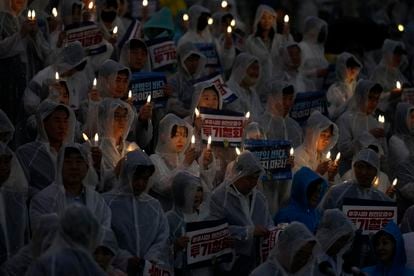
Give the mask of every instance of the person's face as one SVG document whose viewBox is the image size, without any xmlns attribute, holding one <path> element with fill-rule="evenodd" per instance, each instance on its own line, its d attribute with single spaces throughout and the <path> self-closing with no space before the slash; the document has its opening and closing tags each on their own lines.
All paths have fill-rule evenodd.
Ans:
<svg viewBox="0 0 414 276">
<path fill-rule="evenodd" d="M 380 93 L 369 92 L 367 100 L 366 109 L 366 113 L 369 114 L 373 113 L 376 109 L 379 102 L 380 97 Z"/>
<path fill-rule="evenodd" d="M 125 108 L 119 107 L 115 109 L 113 122 L 113 126 L 114 134 L 115 138 L 122 136 L 122 135 L 125 131 L 127 127 L 128 119 L 128 110 Z"/>
<path fill-rule="evenodd" d="M 11 171 L 11 164 L 12 156 L 10 155 L 0 155 L 0 188 L 2 184 L 3 183 L 9 178 Z"/>
<path fill-rule="evenodd" d="M 294 101 L 294 95 L 292 94 L 284 94 L 283 97 L 282 101 L 283 109 L 283 115 L 284 117 L 288 115 L 289 112 L 293 105 Z"/>
<path fill-rule="evenodd" d="M 68 134 L 69 128 L 69 120 L 68 116 L 66 112 L 62 110 L 56 110 L 45 120 L 43 122 L 44 128 L 50 142 L 57 142 L 61 143 L 64 141 Z"/>
<path fill-rule="evenodd" d="M 327 255 L 330 256 L 334 256 L 349 242 L 351 238 L 351 234 L 347 234 L 349 235 L 344 235 L 334 242 L 326 252 Z"/>
<path fill-rule="evenodd" d="M 356 80 L 357 77 L 359 73 L 359 68 L 357 67 L 347 67 L 346 70 L 346 81 L 347 79 L 349 83 L 350 82 Z"/>
<path fill-rule="evenodd" d="M 395 249 L 395 243 L 391 237 L 387 235 L 381 235 L 375 242 L 375 251 L 378 259 L 383 263 L 387 264 L 392 263 L 394 255 Z"/>
<path fill-rule="evenodd" d="M 198 55 L 190 55 L 189 57 L 185 59 L 184 64 L 187 70 L 190 75 L 194 75 L 196 73 L 199 66 L 200 58 Z"/>
<path fill-rule="evenodd" d="M 64 181 L 65 185 L 70 184 L 75 184 L 79 185 L 85 177 L 88 171 L 88 166 L 86 162 L 81 155 L 82 154 L 76 153 L 72 153 L 68 154 L 65 154 L 64 160 L 63 161 L 62 174 L 62 178 Z"/>
<path fill-rule="evenodd" d="M 246 71 L 246 75 L 250 77 L 251 79 L 255 79 L 259 78 L 260 69 L 259 64 L 258 62 L 254 62 L 248 67 Z"/>
<path fill-rule="evenodd" d="M 288 53 L 290 58 L 290 65 L 292 68 L 293 69 L 298 69 L 301 64 L 301 51 L 299 47 L 295 46 L 292 46 L 287 48 Z"/>
<path fill-rule="evenodd" d="M 260 19 L 259 23 L 262 29 L 267 31 L 271 29 L 273 26 L 275 18 L 270 12 L 265 11 L 262 15 Z"/>
<path fill-rule="evenodd" d="M 147 61 L 147 52 L 145 49 L 139 48 L 138 49 L 134 49 L 129 51 L 130 56 L 129 59 L 131 70 L 136 71 L 138 71 L 142 70 L 145 65 Z"/>
<path fill-rule="evenodd" d="M 95 250 L 94 254 L 94 258 L 97 264 L 105 271 L 106 271 L 111 263 L 111 261 L 114 256 L 106 250 L 101 247 L 99 247 Z"/>
<path fill-rule="evenodd" d="M 401 61 L 402 59 L 402 55 L 400 54 L 393 54 L 392 57 L 391 62 L 391 66 L 395 68 L 400 66 Z"/>
<path fill-rule="evenodd" d="M 368 163 L 364 161 L 356 161 L 353 167 L 356 179 L 360 185 L 367 188 L 371 187 L 372 182 L 377 174 L 377 169 Z"/>
<path fill-rule="evenodd" d="M 128 89 L 128 76 L 123 74 L 117 74 L 117 75 L 114 81 L 112 82 L 110 82 L 110 91 L 112 95 L 113 98 L 121 98 L 125 96 L 126 92 Z"/>
<path fill-rule="evenodd" d="M 194 202 L 193 207 L 194 209 L 198 209 L 201 204 L 203 200 L 203 191 L 201 187 L 198 187 L 196 192 L 194 196 Z"/>
<path fill-rule="evenodd" d="M 317 144 L 317 152 L 324 152 L 327 148 L 331 141 L 331 139 L 333 135 L 331 127 L 329 127 L 321 132 L 318 139 Z"/>
<path fill-rule="evenodd" d="M 13 11 L 17 14 L 23 9 L 25 1 L 23 0 L 12 0 L 11 3 L 11 7 Z"/>
<path fill-rule="evenodd" d="M 307 196 L 308 198 L 308 204 L 310 208 L 316 208 L 319 203 L 322 189 L 322 185 L 319 183 L 316 185 L 312 186 L 310 191 L 309 191 Z"/>
<path fill-rule="evenodd" d="M 409 129 L 414 129 L 414 110 L 412 111 L 411 112 L 408 119 L 408 125 Z"/>
<path fill-rule="evenodd" d="M 315 246 L 315 241 L 310 241 L 307 243 L 298 250 L 293 258 L 290 270 L 291 273 L 294 273 L 300 270 L 303 266 L 307 264 L 312 255 L 314 246 Z"/>
<path fill-rule="evenodd" d="M 216 92 L 214 90 L 210 89 L 205 89 L 202 93 L 199 102 L 199 107 L 203 108 L 218 109 L 219 103 L 218 96 Z"/>
<path fill-rule="evenodd" d="M 142 194 L 146 190 L 147 186 L 149 180 L 152 175 L 151 171 L 147 170 L 143 172 L 139 171 L 136 171 L 133 177 L 132 181 L 132 185 L 133 191 L 135 196 L 138 196 Z"/>
<path fill-rule="evenodd" d="M 239 192 L 245 195 L 249 194 L 252 190 L 257 184 L 260 175 L 261 174 L 257 173 L 255 174 L 244 176 L 235 181 L 234 184 Z"/>
<path fill-rule="evenodd" d="M 178 126 L 175 135 L 171 138 L 172 142 L 172 144 L 176 152 L 178 153 L 183 151 L 187 141 L 187 130 L 186 128 L 182 126 Z"/>
</svg>

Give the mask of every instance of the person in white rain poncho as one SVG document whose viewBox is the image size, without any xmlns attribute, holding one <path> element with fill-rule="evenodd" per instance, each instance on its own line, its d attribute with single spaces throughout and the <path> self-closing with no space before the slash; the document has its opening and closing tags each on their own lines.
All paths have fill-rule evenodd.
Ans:
<svg viewBox="0 0 414 276">
<path fill-rule="evenodd" d="M 38 220 L 41 215 L 51 213 L 56 213 L 60 215 L 64 212 L 68 205 L 75 202 L 85 205 L 96 217 L 101 226 L 110 228 L 111 214 L 110 210 L 102 198 L 87 181 L 86 177 L 91 163 L 88 157 L 87 151 L 78 144 L 67 144 L 61 148 L 57 160 L 57 176 L 55 182 L 44 189 L 33 197 L 30 203 L 30 216 L 31 224 L 36 225 Z"/>
<path fill-rule="evenodd" d="M 304 73 L 307 77 L 311 78 L 314 83 L 316 89 L 322 89 L 324 84 L 325 78 L 328 74 L 328 68 L 329 64 L 324 55 L 325 53 L 324 45 L 326 41 L 328 34 L 328 27 L 326 22 L 318 17 L 310 16 L 305 19 L 305 25 L 303 35 L 303 40 L 299 44 L 302 51 L 302 69 Z"/>
<path fill-rule="evenodd" d="M 337 177 L 338 167 L 337 163 L 327 157 L 328 153 L 335 145 L 338 140 L 339 135 L 337 126 L 325 116 L 318 111 L 314 111 L 308 119 L 305 130 L 305 136 L 303 144 L 295 150 L 295 165 L 294 170 L 296 171 L 303 167 L 308 167 L 318 173 L 322 176 L 326 176 L 327 180 L 331 183 L 335 182 Z"/>
<path fill-rule="evenodd" d="M 14 154 L 6 144 L 0 142 L 0 245 L 2 245 L 0 251 L 0 264 L 15 254 L 24 245 L 27 227 L 28 227 L 27 216 L 27 209 L 26 205 L 28 185 L 21 167 L 17 159 Z"/>
<path fill-rule="evenodd" d="M 231 39 L 231 37 L 226 36 L 226 38 L 222 44 L 217 40 L 213 36 L 210 31 L 208 25 L 208 20 L 210 16 L 210 11 L 202 6 L 196 4 L 191 7 L 188 12 L 189 16 L 189 28 L 186 33 L 182 36 L 178 42 L 178 47 L 188 42 L 190 42 L 196 45 L 199 44 L 210 44 L 216 52 L 218 56 L 220 63 L 224 70 L 229 70 L 232 66 L 233 61 L 235 57 L 235 49 Z"/>
<path fill-rule="evenodd" d="M 16 154 L 20 162 L 29 184 L 29 193 L 30 197 L 52 183 L 55 179 L 56 163 L 57 155 L 62 145 L 73 142 L 75 123 L 75 117 L 72 110 L 68 107 L 54 102 L 50 100 L 45 100 L 40 104 L 36 114 L 38 132 L 36 140 L 21 146 L 17 149 Z"/>
<path fill-rule="evenodd" d="M 230 173 L 219 187 L 215 189 L 211 197 L 210 206 L 210 219 L 224 219 L 229 225 L 230 235 L 235 238 L 235 246 L 236 260 L 231 271 L 232 275 L 248 275 L 257 263 L 255 257 L 256 251 L 255 241 L 259 238 L 268 236 L 268 230 L 273 224 L 265 197 L 256 187 L 260 177 L 263 173 L 263 168 L 255 156 L 250 151 L 244 151 L 237 157 Z"/>
<path fill-rule="evenodd" d="M 71 204 L 61 216 L 59 220 L 59 228 L 55 238 L 51 246 L 29 269 L 26 275 L 33 276 L 41 275 L 50 276 L 88 275 L 90 276 L 95 275 L 104 276 L 105 274 L 94 261 L 91 253 L 94 249 L 99 239 L 99 224 L 90 210 L 79 204 Z"/>
<path fill-rule="evenodd" d="M 178 171 L 173 178 L 172 190 L 174 201 L 174 205 L 173 209 L 166 213 L 169 224 L 171 245 L 174 246 L 174 267 L 184 272 L 190 272 L 190 275 L 213 275 L 208 273 L 210 269 L 196 269 L 194 270 L 186 269 L 185 256 L 185 251 L 190 238 L 185 236 L 186 230 L 186 223 L 201 221 L 205 220 L 208 214 L 208 207 L 204 200 L 203 190 L 200 179 L 185 171 Z"/>
<path fill-rule="evenodd" d="M 85 74 L 87 65 L 87 58 L 80 42 L 77 41 L 69 44 L 61 50 L 55 60 L 54 64 L 50 65 L 39 72 L 31 79 L 25 91 L 23 99 L 25 111 L 29 115 L 34 114 L 38 106 L 49 95 L 44 95 L 45 90 L 44 87 L 50 80 L 54 80 L 56 76 L 56 71 L 59 75 L 59 77 L 65 80 L 69 91 L 70 106 L 76 110 L 82 101 L 87 98 L 88 92 L 88 86 L 90 81 L 87 74 Z"/>
<path fill-rule="evenodd" d="M 349 53 L 345 52 L 340 54 L 337 58 L 336 65 L 336 82 L 332 84 L 329 88 L 327 92 L 328 107 L 330 118 L 334 121 L 343 113 L 345 112 L 348 106 L 349 101 L 352 97 L 355 91 L 359 73 L 362 67 L 362 65 L 355 56 Z"/>
<path fill-rule="evenodd" d="M 253 120 L 259 119 L 263 112 L 263 107 L 260 100 L 260 95 L 256 88 L 256 85 L 259 80 L 261 72 L 261 65 L 256 57 L 247 53 L 241 53 L 236 57 L 230 78 L 226 84 L 230 90 L 234 93 L 237 98 L 233 101 L 225 105 L 225 108 L 233 111 L 245 113 L 249 111 Z"/>
<path fill-rule="evenodd" d="M 122 48 L 120 58 L 119 60 L 121 64 L 129 68 L 132 73 L 143 72 L 147 72 L 151 71 L 151 67 L 150 60 L 148 53 L 148 49 L 144 41 L 140 39 L 133 38 L 125 42 Z"/>
<path fill-rule="evenodd" d="M 353 240 L 355 229 L 351 221 L 347 218 L 343 212 L 337 209 L 333 209 L 325 211 L 316 233 L 316 237 L 322 249 L 329 258 L 328 260 L 337 275 L 343 275 L 342 264 L 343 266 L 343 255 L 350 247 Z"/>
<path fill-rule="evenodd" d="M 128 151 L 131 151 L 139 147 L 133 142 L 128 142 L 126 139 L 134 119 L 134 114 L 129 104 L 119 99 L 106 98 L 100 102 L 98 120 L 98 132 L 100 137 L 100 144 L 99 146 L 102 152 L 102 158 L 101 175 L 104 186 L 103 188 L 105 191 L 111 188 L 106 185 L 114 185 L 106 181 L 112 181 L 114 176 L 114 170 L 121 159 Z"/>
<path fill-rule="evenodd" d="M 15 130 L 13 123 L 9 120 L 8 116 L 4 113 L 4 111 L 0 109 L 0 142 L 4 143 L 5 144 L 9 144 L 13 139 L 14 134 Z"/>
<path fill-rule="evenodd" d="M 171 82 L 173 89 L 173 93 L 168 103 L 168 109 L 179 116 L 182 117 L 189 115 L 191 111 L 190 107 L 193 95 L 195 91 L 193 86 L 195 81 L 201 77 L 202 77 L 206 62 L 206 58 L 196 47 L 192 42 L 188 42 L 181 45 L 177 50 L 178 62 L 176 75 L 172 77 Z"/>
<path fill-rule="evenodd" d="M 367 131 L 378 139 L 385 154 L 387 154 L 387 146 L 384 138 L 385 136 L 384 125 L 378 122 L 378 121 L 373 115 L 376 110 L 383 88 L 378 84 L 368 80 L 360 80 L 357 84 L 355 92 L 350 104 L 350 109 L 339 117 L 339 119 L 335 122 L 337 123 L 341 134 L 338 143 L 338 149 L 342 154 L 340 166 L 341 175 L 350 169 L 352 158 L 358 151 L 358 143 L 355 142 L 360 139 L 358 137 Z"/>
<path fill-rule="evenodd" d="M 168 114 L 160 121 L 159 128 L 159 133 L 158 142 L 155 150 L 155 154 L 151 155 L 150 157 L 156 167 L 154 175 L 150 178 L 150 186 L 152 190 L 152 194 L 159 200 L 165 211 L 170 210 L 172 206 L 171 187 L 170 185 L 172 176 L 177 169 L 183 169 L 200 178 L 207 192 L 213 189 L 212 185 L 215 175 L 215 168 L 212 164 L 213 158 L 210 150 L 204 149 L 198 158 L 199 154 L 193 145 L 190 145 L 193 129 L 190 125 L 183 120 L 172 114 Z"/>
<path fill-rule="evenodd" d="M 371 149 L 362 149 L 356 156 L 353 161 L 353 167 L 355 178 L 351 181 L 347 181 L 330 188 L 319 206 L 323 209 L 331 209 L 335 208 L 342 209 L 343 202 L 344 198 L 363 199 L 385 201 L 391 201 L 391 199 L 386 195 L 372 186 L 375 178 L 379 170 L 379 165 L 380 161 L 377 153 Z"/>
<path fill-rule="evenodd" d="M 277 242 L 266 261 L 255 269 L 249 276 L 273 275 L 271 276 L 300 275 L 315 275 L 316 266 L 316 262 L 320 253 L 320 247 L 314 235 L 308 230 L 306 226 L 298 222 L 293 222 L 286 227 L 280 234 Z"/>
<path fill-rule="evenodd" d="M 159 202 L 155 199 L 146 193 L 148 181 L 155 169 L 153 164 L 149 157 L 142 151 L 136 150 L 127 154 L 124 159 L 119 187 L 105 194 L 104 197 L 112 211 L 112 229 L 116 236 L 119 245 L 120 251 L 115 262 L 121 268 L 125 271 L 138 271 L 144 260 L 157 263 L 164 266 L 168 261 L 165 255 L 169 253 L 168 246 L 169 229 L 167 220 Z"/>
<path fill-rule="evenodd" d="M 284 30 L 283 34 L 277 33 L 276 21 L 277 15 L 272 7 L 265 5 L 259 5 L 256 11 L 252 32 L 252 34 L 246 39 L 245 48 L 246 52 L 256 56 L 258 59 L 262 70 L 259 83 L 264 84 L 276 76 L 280 76 L 282 74 L 280 61 L 279 50 L 283 44 L 289 41 L 293 41 L 292 37 L 288 32 L 288 30 Z"/>
<path fill-rule="evenodd" d="M 397 197 L 396 200 L 398 208 L 398 216 L 400 220 L 407 209 L 414 204 L 414 156 L 410 154 L 410 156 L 396 166 L 394 173 L 397 178 L 398 178 L 398 182 L 392 191 L 392 195 L 395 191 Z"/>
</svg>

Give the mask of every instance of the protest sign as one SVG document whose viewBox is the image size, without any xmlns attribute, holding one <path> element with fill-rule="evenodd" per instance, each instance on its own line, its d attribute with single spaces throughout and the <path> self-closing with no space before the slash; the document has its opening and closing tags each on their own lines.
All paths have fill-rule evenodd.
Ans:
<svg viewBox="0 0 414 276">
<path fill-rule="evenodd" d="M 157 38 L 159 39 L 154 39 L 146 42 L 148 49 L 152 67 L 153 71 L 161 68 L 174 67 L 177 62 L 177 54 L 175 44 L 171 39 L 167 38 Z"/>
<path fill-rule="evenodd" d="M 414 104 L 414 88 L 404 88 L 402 92 L 401 99 L 401 101 L 406 102 L 412 104 Z"/>
<path fill-rule="evenodd" d="M 226 241 L 225 241 L 229 236 L 228 224 L 221 220 L 216 220 L 212 221 L 206 221 L 187 223 L 186 226 L 186 231 L 185 235 L 189 238 L 189 242 L 187 246 L 187 266 L 192 267 L 201 267 L 210 266 L 215 263 L 230 262 L 232 259 L 232 255 L 233 249 L 228 247 Z"/>
<path fill-rule="evenodd" d="M 216 69 L 214 70 L 217 71 L 222 71 L 219 57 L 214 43 L 195 43 L 195 45 L 200 52 L 205 56 L 207 60 L 206 63 L 206 68 Z"/>
<path fill-rule="evenodd" d="M 269 236 L 260 239 L 259 250 L 259 262 L 261 263 L 265 262 L 270 252 L 276 244 L 278 239 L 279 234 L 283 231 L 283 229 L 279 227 L 274 227 L 270 229 L 269 230 Z"/>
<path fill-rule="evenodd" d="M 328 112 L 326 95 L 326 91 L 316 91 L 312 92 L 305 92 L 297 93 L 295 99 L 293 106 L 290 112 L 290 116 L 298 122 L 301 126 L 305 124 L 307 120 L 312 113 L 312 112 L 316 110 L 320 111 L 323 115 L 328 116 Z"/>
<path fill-rule="evenodd" d="M 254 153 L 267 173 L 263 176 L 263 180 L 267 181 L 276 180 L 284 180 L 292 178 L 292 173 L 290 164 L 288 162 L 290 155 L 289 153 L 291 146 L 290 142 L 285 140 L 246 140 L 244 144 L 244 149 L 248 150 Z"/>
<path fill-rule="evenodd" d="M 172 270 L 173 269 L 167 269 L 156 264 L 150 262 L 146 260 L 145 263 L 143 272 L 143 276 L 173 276 L 174 274 Z"/>
<path fill-rule="evenodd" d="M 206 76 L 198 79 L 194 81 L 193 82 L 193 86 L 197 86 L 202 85 L 205 87 L 212 86 L 214 85 L 217 90 L 221 95 L 223 102 L 227 104 L 233 102 L 237 97 L 225 84 L 221 74 L 216 72 Z"/>
<path fill-rule="evenodd" d="M 223 110 L 219 110 L 201 109 L 201 114 L 202 126 L 201 135 L 203 142 L 207 142 L 209 136 L 211 135 L 212 139 L 212 144 L 216 146 L 225 147 L 240 147 L 241 141 L 242 141 L 243 129 L 245 119 L 244 114 L 236 112 Z"/>
<path fill-rule="evenodd" d="M 152 72 L 150 73 L 133 73 L 131 81 L 131 87 L 133 102 L 138 111 L 140 107 L 145 104 L 147 99 L 150 94 L 151 96 L 151 102 L 153 102 L 155 108 L 160 108 L 165 107 L 167 102 L 168 98 L 165 94 L 163 88 L 166 82 L 165 74 L 161 73 Z"/>
<path fill-rule="evenodd" d="M 343 205 L 342 209 L 345 215 L 350 219 L 357 229 L 361 229 L 363 234 L 375 233 L 383 228 L 389 221 L 394 220 L 395 223 L 397 223 L 397 207 L 395 202 L 378 201 L 374 200 L 344 198 Z"/>
<path fill-rule="evenodd" d="M 103 36 L 100 30 L 97 25 L 94 24 L 90 25 L 84 26 L 77 28 L 71 29 L 66 31 L 66 38 L 65 42 L 70 43 L 75 41 L 79 41 L 82 45 L 88 55 L 95 55 L 106 51 L 106 46 L 100 44 L 103 40 Z"/>
</svg>

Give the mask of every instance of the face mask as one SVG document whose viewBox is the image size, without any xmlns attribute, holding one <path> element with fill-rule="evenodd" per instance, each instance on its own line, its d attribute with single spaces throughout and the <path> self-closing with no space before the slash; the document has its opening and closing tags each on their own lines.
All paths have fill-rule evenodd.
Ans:
<svg viewBox="0 0 414 276">
<path fill-rule="evenodd" d="M 101 13 L 101 17 L 104 22 L 113 22 L 115 19 L 117 14 L 116 11 L 111 11 L 105 12 L 107 11 L 102 11 Z"/>
</svg>

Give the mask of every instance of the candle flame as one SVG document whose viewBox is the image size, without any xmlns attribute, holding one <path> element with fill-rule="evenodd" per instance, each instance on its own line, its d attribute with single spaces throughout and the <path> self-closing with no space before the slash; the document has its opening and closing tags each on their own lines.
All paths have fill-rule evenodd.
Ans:
<svg viewBox="0 0 414 276">
<path fill-rule="evenodd" d="M 373 185 L 376 187 L 379 185 L 379 180 L 378 176 L 375 176 Z"/>
<path fill-rule="evenodd" d="M 396 81 L 396 87 L 397 89 L 401 89 L 401 82 L 400 81 Z"/>
<path fill-rule="evenodd" d="M 200 112 L 197 107 L 196 107 L 194 111 L 194 112 L 196 116 L 197 119 L 200 115 Z"/>
<path fill-rule="evenodd" d="M 403 32 L 404 32 L 405 28 L 404 25 L 400 24 L 397 26 L 398 30 L 398 31 Z"/>
<path fill-rule="evenodd" d="M 248 119 L 250 118 L 250 111 L 249 111 L 245 114 L 245 118 Z"/>
<path fill-rule="evenodd" d="M 329 159 L 331 159 L 331 153 L 329 150 L 327 154 L 326 153 L 326 158 Z"/>
<path fill-rule="evenodd" d="M 58 15 L 57 9 L 54 7 L 52 10 L 52 15 L 55 17 L 59 16 Z"/>
<path fill-rule="evenodd" d="M 292 146 L 289 153 L 290 153 L 290 156 L 293 156 L 294 154 L 294 149 Z"/>
<path fill-rule="evenodd" d="M 97 143 L 99 142 L 99 136 L 97 132 L 94 137 L 94 142 Z"/>
<path fill-rule="evenodd" d="M 36 16 L 36 14 L 35 10 L 32 10 L 32 20 L 35 20 Z"/>
<path fill-rule="evenodd" d="M 221 2 L 221 6 L 222 8 L 226 8 L 228 6 L 228 2 L 224 0 L 224 1 Z"/>
<path fill-rule="evenodd" d="M 229 26 L 227 28 L 227 33 L 230 34 L 232 33 L 232 28 L 233 27 Z"/>
<path fill-rule="evenodd" d="M 182 15 L 184 16 L 182 17 L 183 21 L 188 21 L 189 19 L 189 15 L 186 13 Z"/>
<path fill-rule="evenodd" d="M 93 83 L 93 87 L 96 88 L 97 83 L 97 79 L 95 78 L 94 77 Z"/>
<path fill-rule="evenodd" d="M 191 144 L 193 144 L 194 146 L 195 142 L 195 135 L 192 135 L 191 140 Z"/>
<path fill-rule="evenodd" d="M 89 139 L 88 136 L 84 133 L 82 133 L 82 136 L 83 138 L 86 142 L 90 140 Z"/>
<path fill-rule="evenodd" d="M 378 120 L 380 123 L 384 124 L 385 122 L 385 117 L 383 115 L 379 115 Z"/>
<path fill-rule="evenodd" d="M 230 23 L 231 28 L 232 27 L 235 27 L 236 25 L 236 20 L 234 19 L 232 19 Z"/>
<path fill-rule="evenodd" d="M 32 18 L 32 11 L 30 10 L 29 9 L 28 14 L 27 16 L 30 21 Z"/>
<path fill-rule="evenodd" d="M 335 159 L 335 162 L 338 162 L 341 157 L 341 153 L 339 152 L 338 152 Z"/>
<path fill-rule="evenodd" d="M 143 8 L 144 7 L 148 6 L 148 0 L 143 0 L 142 3 Z"/>
<path fill-rule="evenodd" d="M 235 149 L 237 155 L 240 155 L 241 153 L 240 149 L 237 147 Z"/>
<path fill-rule="evenodd" d="M 208 25 L 212 25 L 214 22 L 213 18 L 210 17 L 208 20 Z"/>
<path fill-rule="evenodd" d="M 55 74 L 55 80 L 59 80 L 60 78 L 59 74 L 57 71 Z"/>
<path fill-rule="evenodd" d="M 397 185 L 398 181 L 398 180 L 399 179 L 395 178 L 392 183 L 392 186 L 395 187 Z"/>
<path fill-rule="evenodd" d="M 289 19 L 289 15 L 286 14 L 284 17 L 284 23 L 288 23 L 290 18 Z"/>
<path fill-rule="evenodd" d="M 147 103 L 150 103 L 151 101 L 151 95 L 148 95 L 147 99 Z"/>
<path fill-rule="evenodd" d="M 118 26 L 115 26 L 113 29 L 112 33 L 115 35 L 117 34 L 118 30 Z"/>
<path fill-rule="evenodd" d="M 132 97 L 132 90 L 129 90 L 128 95 L 128 99 L 131 99 Z"/>
<path fill-rule="evenodd" d="M 210 145 L 211 145 L 212 139 L 211 135 L 209 135 L 207 144 Z"/>
<path fill-rule="evenodd" d="M 94 4 L 92 0 L 90 3 L 89 1 L 88 8 L 90 10 L 92 10 L 94 6 Z"/>
</svg>

